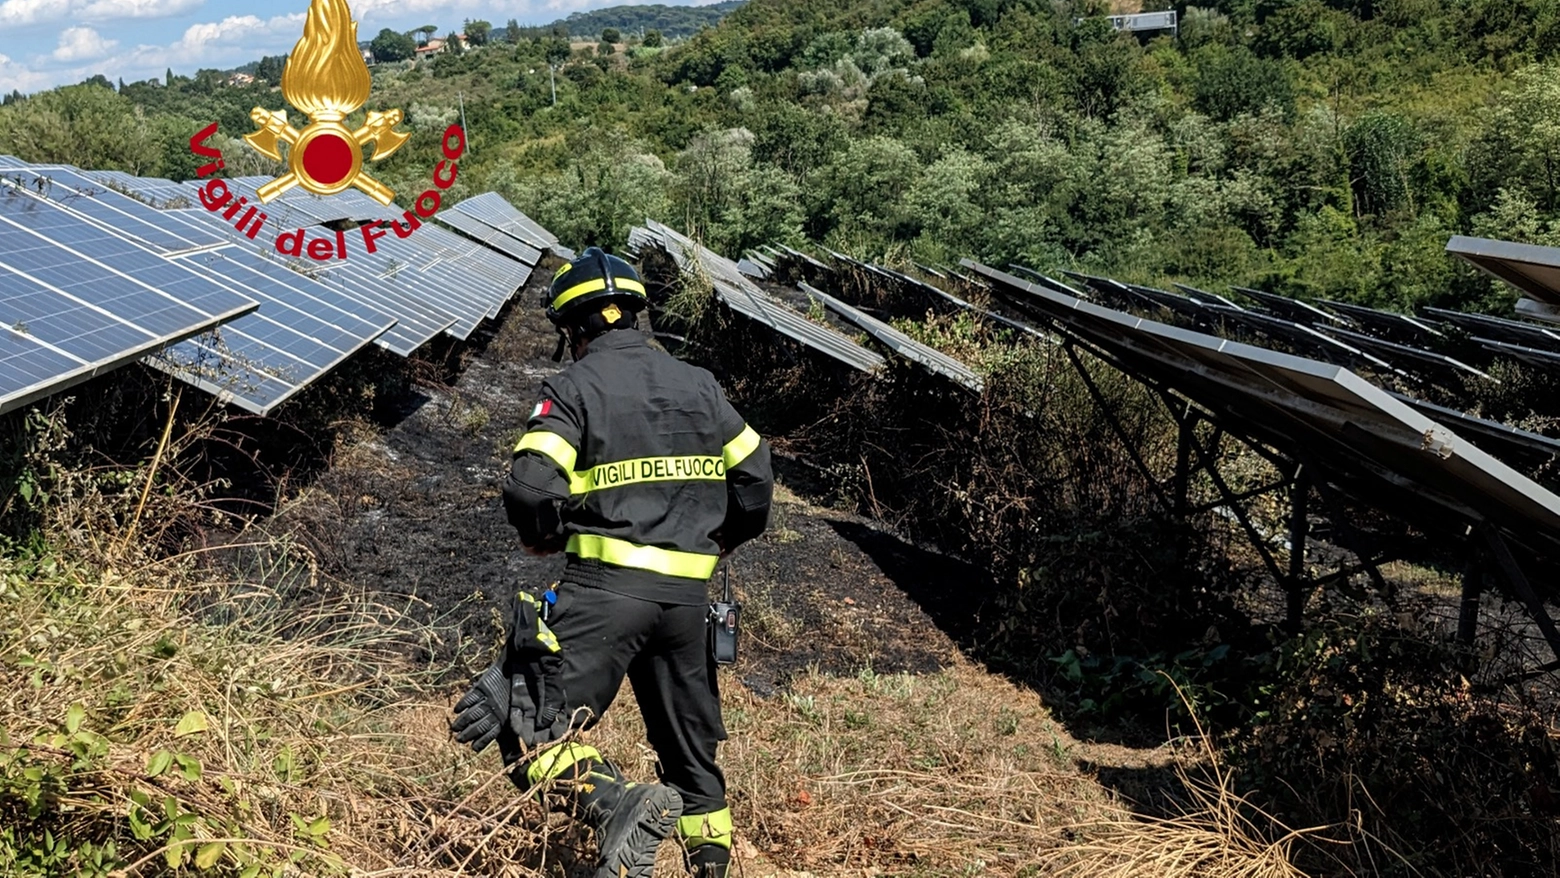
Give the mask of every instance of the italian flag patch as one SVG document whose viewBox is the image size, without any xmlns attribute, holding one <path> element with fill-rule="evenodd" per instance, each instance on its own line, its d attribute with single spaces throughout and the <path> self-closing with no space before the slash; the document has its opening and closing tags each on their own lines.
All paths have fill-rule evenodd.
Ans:
<svg viewBox="0 0 1560 878">
<path fill-rule="evenodd" d="M 552 408 L 552 402 L 548 399 L 544 399 L 536 404 L 530 416 L 532 420 L 543 417 L 549 414 Z"/>
</svg>

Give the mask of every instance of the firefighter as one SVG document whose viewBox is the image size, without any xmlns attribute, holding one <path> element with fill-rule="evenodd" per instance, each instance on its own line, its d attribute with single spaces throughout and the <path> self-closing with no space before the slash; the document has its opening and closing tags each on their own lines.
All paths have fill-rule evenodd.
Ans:
<svg viewBox="0 0 1560 878">
<path fill-rule="evenodd" d="M 593 828 L 600 850 L 597 878 L 649 878 L 660 841 L 675 831 L 684 847 L 685 861 L 696 878 L 727 878 L 733 826 L 716 749 L 725 738 L 713 655 L 708 582 L 719 560 L 766 529 L 773 485 L 768 445 L 732 407 L 712 375 L 654 348 L 636 327 L 636 316 L 648 303 L 642 282 L 628 262 L 593 247 L 557 272 L 546 295 L 546 314 L 560 332 L 559 351 L 571 350 L 575 363 L 546 381 L 514 454 L 504 491 L 505 510 L 528 553 L 567 555 L 560 582 L 540 596 L 521 593 L 505 657 L 457 704 L 456 737 L 480 750 L 496 738 L 519 787 L 551 789 L 545 799 Z M 658 761 L 659 784 L 631 784 L 609 760 L 568 732 L 589 730 L 609 707 L 626 676 L 632 688 Z"/>
</svg>

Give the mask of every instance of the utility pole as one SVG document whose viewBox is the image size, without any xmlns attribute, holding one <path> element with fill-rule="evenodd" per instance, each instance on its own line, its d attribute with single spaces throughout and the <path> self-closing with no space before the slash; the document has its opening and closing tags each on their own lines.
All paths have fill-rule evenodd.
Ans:
<svg viewBox="0 0 1560 878">
<path fill-rule="evenodd" d="M 464 113 L 463 100 L 463 92 L 457 91 L 460 109 L 461 127 L 465 142 L 464 147 L 465 151 L 472 151 L 471 146 L 469 129 L 467 125 Z"/>
</svg>

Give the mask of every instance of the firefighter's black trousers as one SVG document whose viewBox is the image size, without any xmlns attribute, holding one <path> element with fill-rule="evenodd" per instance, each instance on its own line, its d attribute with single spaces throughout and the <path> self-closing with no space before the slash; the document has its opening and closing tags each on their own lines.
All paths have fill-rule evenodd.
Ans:
<svg viewBox="0 0 1560 878">
<path fill-rule="evenodd" d="M 724 776 L 716 761 L 717 743 L 727 738 L 721 715 L 715 664 L 709 647 L 708 606 L 658 603 L 564 581 L 557 586 L 558 599 L 547 622 L 561 644 L 565 715 L 575 717 L 574 725 L 585 730 L 594 725 L 611 705 L 626 675 L 638 702 L 651 744 L 659 757 L 659 779 L 679 792 L 684 801 L 684 814 L 709 814 L 727 807 Z M 554 739 L 569 729 L 567 718 L 554 725 Z M 522 784 L 523 771 L 515 779 Z"/>
</svg>

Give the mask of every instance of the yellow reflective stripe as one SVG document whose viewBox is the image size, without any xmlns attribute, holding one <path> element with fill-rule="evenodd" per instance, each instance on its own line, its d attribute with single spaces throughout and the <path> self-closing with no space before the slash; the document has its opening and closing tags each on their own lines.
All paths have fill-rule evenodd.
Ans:
<svg viewBox="0 0 1560 878">
<path fill-rule="evenodd" d="M 540 430 L 534 430 L 525 434 L 516 445 L 515 452 L 530 450 L 539 452 L 549 458 L 568 476 L 573 473 L 578 451 L 564 438 L 554 433 Z"/>
<path fill-rule="evenodd" d="M 590 759 L 600 761 L 600 752 L 593 747 L 570 742 L 566 742 L 545 750 L 537 756 L 527 769 L 527 778 L 533 786 L 545 781 L 557 778 L 579 761 Z"/>
<path fill-rule="evenodd" d="M 723 447 L 723 458 L 727 469 L 737 466 L 758 448 L 761 440 L 759 434 L 750 426 L 746 425 L 741 433 Z"/>
<path fill-rule="evenodd" d="M 568 288 L 553 299 L 551 306 L 554 310 L 560 309 L 570 301 L 582 295 L 607 289 L 606 280 L 602 277 Z M 617 289 L 637 293 L 643 296 L 646 292 L 643 284 L 629 278 L 614 278 L 614 285 Z"/>
<path fill-rule="evenodd" d="M 730 849 L 732 844 L 733 824 L 729 807 L 712 813 L 699 815 L 685 815 L 679 818 L 677 825 L 677 832 L 685 848 L 691 848 L 710 844 Z"/>
<path fill-rule="evenodd" d="M 600 464 L 587 471 L 576 471 L 571 479 L 571 492 L 584 493 L 638 483 L 669 481 L 724 480 L 727 465 L 721 457 L 692 455 L 639 458 Z"/>
<path fill-rule="evenodd" d="M 645 570 L 672 576 L 696 579 L 708 579 L 713 573 L 718 560 L 718 556 L 664 549 L 658 547 L 638 545 L 625 540 L 593 534 L 577 534 L 570 537 L 565 550 L 582 558 L 596 560 L 615 566 Z"/>
</svg>

